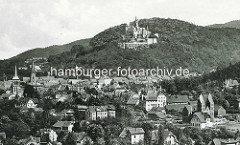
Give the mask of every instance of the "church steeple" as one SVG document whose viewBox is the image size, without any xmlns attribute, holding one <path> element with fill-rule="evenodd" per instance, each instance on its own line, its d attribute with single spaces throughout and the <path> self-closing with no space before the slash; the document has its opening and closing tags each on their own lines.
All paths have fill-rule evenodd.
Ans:
<svg viewBox="0 0 240 145">
<path fill-rule="evenodd" d="M 13 85 L 12 83 L 13 87 L 13 91 L 12 89 L 13 93 L 13 94 L 17 95 L 18 93 L 19 87 L 20 89 L 20 83 L 19 85 L 20 80 L 17 73 L 17 67 L 15 64 L 15 69 L 13 79 Z"/>
<path fill-rule="evenodd" d="M 17 66 L 15 64 L 15 70 L 13 78 L 13 80 L 19 80 L 19 78 L 17 72 Z"/>
<path fill-rule="evenodd" d="M 138 21 L 137 17 L 135 15 L 135 23 L 137 30 L 139 28 Z"/>
<path fill-rule="evenodd" d="M 36 73 L 35 68 L 34 61 L 32 62 L 32 66 L 31 79 L 31 83 L 37 84 L 36 83 Z"/>
</svg>

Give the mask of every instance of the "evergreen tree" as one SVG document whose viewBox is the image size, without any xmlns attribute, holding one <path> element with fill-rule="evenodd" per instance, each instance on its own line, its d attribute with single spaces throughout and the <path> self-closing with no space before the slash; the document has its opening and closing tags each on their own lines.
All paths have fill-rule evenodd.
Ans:
<svg viewBox="0 0 240 145">
<path fill-rule="evenodd" d="M 76 144 L 76 139 L 73 133 L 69 133 L 64 143 L 64 145 L 76 145 L 77 143 Z"/>
<path fill-rule="evenodd" d="M 164 143 L 164 126 L 162 125 L 160 125 L 158 131 L 158 136 L 159 138 L 158 143 L 159 145 L 163 145 Z"/>
</svg>

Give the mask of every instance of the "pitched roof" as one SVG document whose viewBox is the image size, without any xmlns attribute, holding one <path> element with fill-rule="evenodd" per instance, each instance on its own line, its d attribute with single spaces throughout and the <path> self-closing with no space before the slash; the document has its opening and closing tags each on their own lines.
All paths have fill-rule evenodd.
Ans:
<svg viewBox="0 0 240 145">
<path fill-rule="evenodd" d="M 33 142 L 40 143 L 40 137 L 36 137 L 30 136 L 30 137 L 23 139 L 19 140 L 18 143 L 19 144 L 26 144 L 30 142 Z"/>
<path fill-rule="evenodd" d="M 91 112 L 100 111 L 100 112 L 110 110 L 115 110 L 115 106 L 111 105 L 107 105 L 103 106 L 89 106 L 88 110 Z"/>
<path fill-rule="evenodd" d="M 172 95 L 168 97 L 167 98 L 167 102 L 170 103 L 174 103 L 189 102 L 190 101 L 188 96 L 186 95 Z"/>
<path fill-rule="evenodd" d="M 158 92 L 155 90 L 149 90 L 146 95 L 145 98 L 147 100 L 157 100 L 157 96 Z"/>
<path fill-rule="evenodd" d="M 163 107 L 154 107 L 148 112 L 161 112 L 166 109 Z"/>
<path fill-rule="evenodd" d="M 14 94 L 9 93 L 5 93 L 1 95 L 0 98 L 4 98 L 3 99 L 5 98 L 7 99 L 12 95 Z"/>
<path fill-rule="evenodd" d="M 127 103 L 129 105 L 137 105 L 137 104 L 139 100 L 139 98 L 136 98 L 130 97 Z"/>
<path fill-rule="evenodd" d="M 130 128 L 129 131 L 131 135 L 136 134 L 144 134 L 145 133 L 143 129 L 141 128 Z"/>
<path fill-rule="evenodd" d="M 158 118 L 162 119 L 166 117 L 165 113 L 161 112 L 148 112 L 149 117 L 151 115 L 158 117 L 156 118 Z"/>
<path fill-rule="evenodd" d="M 214 110 L 215 112 L 219 110 L 220 108 L 225 109 L 220 105 L 214 105 Z"/>
<path fill-rule="evenodd" d="M 185 104 L 168 104 L 170 105 L 166 105 L 166 109 L 169 110 L 173 110 L 178 112 L 182 112 L 183 108 L 184 108 Z"/>
<path fill-rule="evenodd" d="M 145 133 L 143 129 L 142 128 L 138 128 L 126 127 L 126 129 L 125 127 L 121 133 L 120 133 L 119 137 L 124 138 L 126 137 L 128 131 L 131 135 L 136 134 L 144 134 Z"/>
<path fill-rule="evenodd" d="M 54 127 L 68 127 L 69 126 L 74 122 L 70 121 L 60 121 L 56 122 L 53 126 Z"/>
<path fill-rule="evenodd" d="M 197 105 L 197 101 L 189 101 L 188 104 L 191 105 Z"/>
<path fill-rule="evenodd" d="M 194 115 L 195 116 L 201 121 L 199 122 L 206 122 L 206 118 L 210 118 L 210 115 L 205 113 L 199 112 L 195 112 Z"/>
<path fill-rule="evenodd" d="M 195 112 L 197 109 L 197 104 L 192 104 L 194 105 L 185 105 L 184 108 L 186 108 L 188 112 Z"/>
<path fill-rule="evenodd" d="M 190 105 L 185 105 L 185 109 L 186 108 L 188 112 L 192 112 L 193 110 L 192 111 L 192 106 Z"/>
<path fill-rule="evenodd" d="M 83 105 L 77 105 L 77 108 L 81 110 L 87 110 L 89 108 L 87 106 Z"/>
<path fill-rule="evenodd" d="M 176 138 L 176 137 L 172 132 L 167 129 L 165 129 L 164 132 L 164 140 L 169 136 L 171 135 L 174 136 L 175 140 Z"/>
</svg>

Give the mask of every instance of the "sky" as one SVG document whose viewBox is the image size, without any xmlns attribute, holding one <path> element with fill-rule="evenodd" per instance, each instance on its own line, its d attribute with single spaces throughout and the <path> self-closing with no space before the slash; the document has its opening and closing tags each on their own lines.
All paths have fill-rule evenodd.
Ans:
<svg viewBox="0 0 240 145">
<path fill-rule="evenodd" d="M 16 55 L 27 50 L 35 48 L 42 48 L 54 45 L 60 45 L 69 43 L 73 41 L 92 37 L 98 33 L 110 27 L 124 23 L 128 23 L 134 20 L 135 16 L 139 19 L 156 17 L 165 18 L 170 18 L 183 20 L 197 25 L 206 26 L 212 24 L 219 24 L 235 20 L 240 20 L 240 0 L 0 0 L 0 59 L 6 59 Z"/>
</svg>

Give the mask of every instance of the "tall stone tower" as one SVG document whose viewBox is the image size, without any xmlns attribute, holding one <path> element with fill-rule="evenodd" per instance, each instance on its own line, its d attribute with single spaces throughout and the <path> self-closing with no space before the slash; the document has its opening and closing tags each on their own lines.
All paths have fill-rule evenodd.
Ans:
<svg viewBox="0 0 240 145">
<path fill-rule="evenodd" d="M 31 79 L 31 84 L 36 84 L 36 72 L 35 68 L 34 61 L 32 62 L 32 66 Z"/>
<path fill-rule="evenodd" d="M 135 17 L 135 26 L 137 29 L 138 31 L 139 26 L 137 17 Z"/>
<path fill-rule="evenodd" d="M 17 95 L 20 88 L 20 80 L 17 73 L 17 66 L 15 66 L 15 70 L 14 75 L 12 81 L 13 79 L 13 85 L 12 83 L 13 89 L 14 90 L 12 90 L 14 95 Z"/>
</svg>

